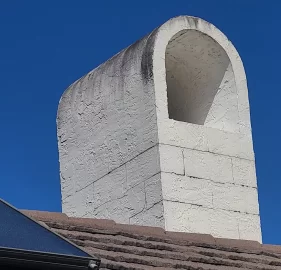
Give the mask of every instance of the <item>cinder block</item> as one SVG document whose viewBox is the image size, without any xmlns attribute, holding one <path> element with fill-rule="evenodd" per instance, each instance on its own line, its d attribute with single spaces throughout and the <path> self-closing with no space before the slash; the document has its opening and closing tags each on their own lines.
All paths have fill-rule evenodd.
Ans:
<svg viewBox="0 0 281 270">
<path fill-rule="evenodd" d="M 172 201 L 176 201 L 180 202 L 185 203 L 200 205 L 211 208 L 213 207 L 212 198 L 213 191 L 212 189 L 211 182 L 207 180 L 203 179 L 198 179 L 192 178 L 185 176 L 181 176 L 168 173 L 161 173 L 162 188 L 163 196 L 164 200 Z"/>
<path fill-rule="evenodd" d="M 161 171 L 164 172 L 176 173 L 177 174 L 184 175 L 184 166 L 183 155 L 183 151 L 182 149 L 178 147 L 160 144 L 159 146 L 160 160 Z"/>
<path fill-rule="evenodd" d="M 128 197 L 127 196 L 128 200 L 127 205 L 125 205 L 125 208 L 128 208 L 130 211 L 130 216 L 133 216 L 143 211 L 146 207 L 146 200 L 145 187 L 145 183 L 143 182 L 133 187 L 127 191 Z"/>
<path fill-rule="evenodd" d="M 125 166 L 122 166 L 104 177 L 93 183 L 93 189 L 94 207 L 97 207 L 109 201 L 111 201 L 121 197 L 126 193 L 128 189 L 127 185 L 126 176 L 126 170 Z"/>
<path fill-rule="evenodd" d="M 245 239 L 258 241 L 258 242 L 262 243 L 262 237 L 261 230 L 260 217 L 259 215 L 245 214 L 241 213 L 237 213 L 237 218 L 238 222 L 240 239 Z"/>
<path fill-rule="evenodd" d="M 162 186 L 161 179 L 161 175 L 160 173 L 152 177 L 145 181 L 145 189 L 146 205 L 146 209 L 149 209 L 156 204 L 163 200 Z"/>
<path fill-rule="evenodd" d="M 81 217 L 82 217 L 89 212 L 91 212 L 94 201 L 93 190 L 93 184 L 92 184 L 87 187 L 79 191 L 68 197 L 63 199 L 62 207 L 63 213 L 65 213 L 70 216 Z"/>
<path fill-rule="evenodd" d="M 221 184 L 211 183 L 211 189 L 213 193 L 213 209 L 221 209 L 240 212 L 245 213 L 249 213 L 258 215 L 259 213 L 258 196 L 256 188 L 241 186 L 230 184 Z"/>
<path fill-rule="evenodd" d="M 101 205 L 98 207 L 92 207 L 91 212 L 88 213 L 85 217 L 97 218 L 102 219 L 111 219 L 115 221 L 115 222 L 124 223 L 129 223 L 129 219 L 132 213 L 132 208 L 130 208 L 127 195 L 126 195 L 122 197 L 111 201 L 106 202 L 105 204 Z"/>
<path fill-rule="evenodd" d="M 91 211 L 86 217 L 92 217 L 106 219 L 112 219 L 117 222 L 124 223 L 124 221 L 129 224 L 129 218 L 141 212 L 145 209 L 145 198 L 144 183 L 141 183 L 126 191 L 126 193 L 122 196 L 113 198 L 98 206 L 92 206 Z"/>
<path fill-rule="evenodd" d="M 199 206 L 188 204 L 175 202 L 165 201 L 164 199 L 164 206 L 165 218 L 166 230 L 171 231 L 189 232 L 198 233 L 204 232 L 206 234 L 210 234 L 216 237 L 223 237 L 235 239 L 239 239 L 239 235 L 238 228 L 235 218 L 234 212 L 219 210 L 210 209 Z"/>
<path fill-rule="evenodd" d="M 206 131 L 206 135 L 208 143 L 208 147 L 209 151 L 215 153 L 228 156 L 242 158 L 250 160 L 254 160 L 254 154 L 253 149 L 252 138 L 248 134 L 238 133 L 233 133 L 227 132 L 217 129 L 210 128 Z"/>
<path fill-rule="evenodd" d="M 257 187 L 257 183 L 255 165 L 255 161 L 248 160 L 236 158 L 232 158 L 233 168 L 233 173 L 234 183 L 239 185 L 243 185 L 253 187 Z"/>
<path fill-rule="evenodd" d="M 81 152 L 75 156 L 75 158 L 70 160 L 66 162 L 63 169 L 61 169 L 60 173 L 61 179 L 62 199 L 84 188 L 95 181 L 97 178 L 95 177 L 97 177 L 94 171 L 92 171 L 88 165 L 88 160 L 87 162 L 83 162 L 84 157 Z"/>
<path fill-rule="evenodd" d="M 165 221 L 163 215 L 164 211 L 163 210 L 163 203 L 162 201 L 160 202 L 149 209 L 147 210 L 145 210 L 136 215 L 132 216 L 130 219 L 130 224 L 141 225 L 157 227 L 165 228 Z"/>
<path fill-rule="evenodd" d="M 210 226 L 211 234 L 215 237 L 234 239 L 240 239 L 240 238 L 237 221 L 237 213 L 232 211 L 228 211 L 220 209 L 212 209 L 211 214 L 210 221 L 211 219 Z M 244 238 L 247 239 L 248 241 L 248 238 Z"/>
<path fill-rule="evenodd" d="M 233 183 L 232 166 L 231 159 L 230 157 L 199 151 L 188 149 L 184 149 L 183 154 L 184 152 L 185 175 L 189 176 L 212 180 L 216 182 L 227 183 Z"/>
<path fill-rule="evenodd" d="M 159 134 L 159 143 L 162 144 L 173 145 L 179 147 L 199 150 L 208 151 L 208 144 L 204 126 L 196 125 L 184 122 L 176 121 L 172 119 L 161 119 L 161 117 L 158 121 L 159 125 L 158 124 Z"/>
<path fill-rule="evenodd" d="M 160 162 L 158 145 L 157 145 L 149 149 L 136 157 L 127 163 L 126 162 L 127 178 L 127 183 L 129 188 L 141 182 L 143 182 L 156 174 L 160 172 Z"/>
</svg>

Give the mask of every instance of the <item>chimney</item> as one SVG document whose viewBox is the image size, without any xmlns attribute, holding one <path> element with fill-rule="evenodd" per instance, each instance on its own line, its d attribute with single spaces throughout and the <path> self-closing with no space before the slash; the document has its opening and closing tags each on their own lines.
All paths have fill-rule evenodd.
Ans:
<svg viewBox="0 0 281 270">
<path fill-rule="evenodd" d="M 242 62 L 232 43 L 213 25 L 201 19 L 187 16 L 181 16 L 170 20 L 146 36 L 122 51 L 71 85 L 63 94 L 59 105 L 57 121 L 63 212 L 71 216 L 112 219 L 120 223 L 162 227 L 166 230 L 208 234 L 218 237 L 261 241 L 261 234 L 256 176 L 246 78 Z"/>
</svg>

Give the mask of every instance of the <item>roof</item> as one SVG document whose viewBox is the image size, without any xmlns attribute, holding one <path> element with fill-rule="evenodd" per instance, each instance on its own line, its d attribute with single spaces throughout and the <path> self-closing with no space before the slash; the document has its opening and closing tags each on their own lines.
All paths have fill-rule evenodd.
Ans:
<svg viewBox="0 0 281 270">
<path fill-rule="evenodd" d="M 209 235 L 174 232 L 168 232 L 160 228 L 131 225 L 117 224 L 111 220 L 107 220 L 69 217 L 61 213 L 56 213 L 33 211 L 22 211 L 35 220 L 42 222 L 55 232 L 67 238 L 94 256 L 101 258 L 101 269 L 141 270 L 146 269 L 163 270 L 174 269 L 205 270 L 224 270 L 247 269 L 267 270 L 272 269 L 281 269 L 281 246 L 267 245 L 253 241 L 241 240 L 235 240 L 215 238 Z"/>
</svg>

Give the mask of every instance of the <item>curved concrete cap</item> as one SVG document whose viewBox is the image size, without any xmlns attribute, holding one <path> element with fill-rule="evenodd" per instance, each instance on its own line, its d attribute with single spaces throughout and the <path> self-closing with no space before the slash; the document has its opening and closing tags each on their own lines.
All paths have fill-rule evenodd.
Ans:
<svg viewBox="0 0 281 270">
<path fill-rule="evenodd" d="M 241 59 L 231 42 L 213 25 L 201 19 L 187 16 L 181 16 L 170 20 L 78 80 L 67 89 L 60 100 L 57 120 L 63 211 L 69 215 L 112 219 L 117 222 L 164 227 L 167 230 L 209 233 L 213 236 L 260 240 L 260 227 L 249 107 L 246 77 Z M 189 194 L 188 190 L 193 188 L 200 193 L 188 197 L 180 193 Z M 188 215 L 193 217 L 192 223 L 188 222 Z M 210 218 L 202 222 L 202 216 Z M 176 206 L 175 201 L 181 202 Z M 199 180 L 192 181 L 194 177 Z"/>
</svg>

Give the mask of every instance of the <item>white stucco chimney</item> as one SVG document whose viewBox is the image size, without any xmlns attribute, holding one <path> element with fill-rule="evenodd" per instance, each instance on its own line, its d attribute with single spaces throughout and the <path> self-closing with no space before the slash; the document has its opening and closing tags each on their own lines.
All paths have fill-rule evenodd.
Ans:
<svg viewBox="0 0 281 270">
<path fill-rule="evenodd" d="M 163 227 L 167 230 L 211 234 L 217 237 L 257 240 L 261 242 L 261 235 L 257 188 L 246 77 L 241 59 L 231 42 L 215 27 L 202 19 L 185 16 L 181 16 L 170 20 L 77 81 L 66 90 L 60 101 L 57 120 L 63 211 L 71 216 L 105 218 L 121 223 Z"/>
</svg>

